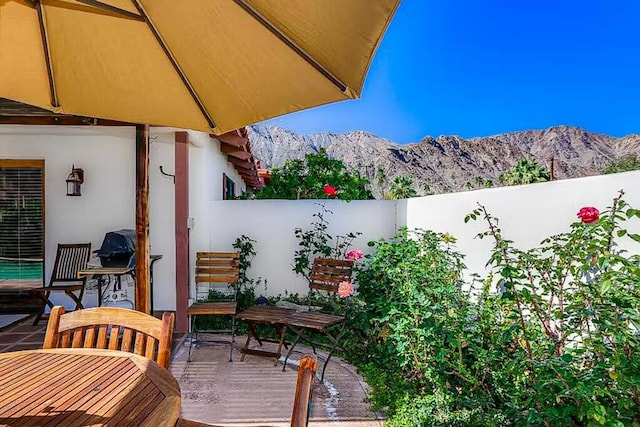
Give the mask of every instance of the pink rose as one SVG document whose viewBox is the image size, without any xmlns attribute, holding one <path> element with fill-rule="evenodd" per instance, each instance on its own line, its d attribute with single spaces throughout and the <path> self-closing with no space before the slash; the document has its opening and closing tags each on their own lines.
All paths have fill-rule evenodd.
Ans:
<svg viewBox="0 0 640 427">
<path fill-rule="evenodd" d="M 338 290 L 338 294 L 341 298 L 345 298 L 348 297 L 352 295 L 354 290 L 353 289 L 352 283 L 349 281 L 344 281 L 339 283 Z"/>
<path fill-rule="evenodd" d="M 364 256 L 363 252 L 361 250 L 357 249 L 352 249 L 346 253 L 346 259 L 349 260 L 356 261 L 363 258 Z"/>
<path fill-rule="evenodd" d="M 583 223 L 590 224 L 597 222 L 599 219 L 599 212 L 597 208 L 593 207 L 582 207 L 578 213 L 577 216 Z"/>
<path fill-rule="evenodd" d="M 328 185 L 325 185 L 324 188 L 324 194 L 330 197 L 336 196 L 337 192 L 336 188 L 332 186 Z"/>
</svg>

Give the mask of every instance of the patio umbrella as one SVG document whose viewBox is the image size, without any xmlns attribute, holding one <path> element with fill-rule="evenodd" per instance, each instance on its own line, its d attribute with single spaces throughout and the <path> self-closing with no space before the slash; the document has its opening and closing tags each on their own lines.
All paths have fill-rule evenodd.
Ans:
<svg viewBox="0 0 640 427">
<path fill-rule="evenodd" d="M 122 121 L 200 130 L 218 134 L 269 118 L 318 105 L 358 97 L 373 55 L 398 5 L 400 0 L 23 0 L 0 0 L 0 97 L 44 108 L 54 112 Z"/>
</svg>

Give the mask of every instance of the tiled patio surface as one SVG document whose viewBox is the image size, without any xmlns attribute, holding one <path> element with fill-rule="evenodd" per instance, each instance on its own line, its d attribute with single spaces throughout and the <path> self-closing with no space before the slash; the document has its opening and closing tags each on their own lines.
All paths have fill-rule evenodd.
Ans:
<svg viewBox="0 0 640 427">
<path fill-rule="evenodd" d="M 193 350 L 191 363 L 187 362 L 188 348 L 183 335 L 174 338 L 170 371 L 179 381 L 182 393 L 182 417 L 223 426 L 288 426 L 295 388 L 297 371 L 294 365 L 302 354 L 294 354 L 286 371 L 282 373 L 282 362 L 274 367 L 274 360 L 255 356 L 247 356 L 244 362 L 240 361 L 240 343 L 244 342 L 243 337 L 237 337 L 234 353 L 234 362 L 228 362 L 228 345 L 218 344 L 202 344 Z M 366 396 L 366 386 L 352 367 L 338 358 L 332 358 L 327 368 L 324 384 L 317 381 L 314 393 L 310 426 L 379 427 L 382 423 L 363 401 Z M 38 326 L 32 326 L 29 318 L 19 323 L 0 330 L 0 352 L 41 348 L 47 321 L 41 321 Z"/>
</svg>

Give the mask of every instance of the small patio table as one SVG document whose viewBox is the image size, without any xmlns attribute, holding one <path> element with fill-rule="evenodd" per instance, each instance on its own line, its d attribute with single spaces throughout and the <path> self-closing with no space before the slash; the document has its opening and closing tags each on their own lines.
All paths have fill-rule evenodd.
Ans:
<svg viewBox="0 0 640 427">
<path fill-rule="evenodd" d="M 174 426 L 178 420 L 181 403 L 180 389 L 176 379 L 165 369 L 149 359 L 130 353 L 110 350 L 73 348 L 22 351 L 0 354 L 0 426 L 44 426 L 83 426 L 87 425 L 104 426 Z"/>
<path fill-rule="evenodd" d="M 85 269 L 79 270 L 77 274 L 78 278 L 89 277 L 95 277 L 97 282 L 98 290 L 98 306 L 102 306 L 104 295 L 109 289 L 109 282 L 103 291 L 103 286 L 105 283 L 104 276 L 113 276 L 116 280 L 113 291 L 122 290 L 121 280 L 122 276 L 128 275 L 135 281 L 135 267 L 92 267 L 90 266 Z M 153 312 L 153 267 L 155 262 L 163 258 L 163 255 L 159 254 L 152 254 L 150 257 L 150 288 L 151 312 Z"/>
<path fill-rule="evenodd" d="M 237 319 L 246 321 L 249 328 L 249 332 L 244 347 L 240 350 L 242 354 L 241 361 L 243 361 L 246 354 L 254 355 L 264 357 L 274 357 L 275 361 L 274 366 L 276 366 L 281 355 L 281 350 L 283 346 L 287 347 L 285 342 L 286 330 L 286 325 L 282 322 L 286 317 L 295 312 L 295 310 L 268 306 L 253 306 L 236 315 Z M 273 342 L 275 340 L 266 339 L 259 336 L 257 329 L 257 324 L 269 324 L 274 327 L 279 337 L 277 350 L 273 352 L 257 349 L 250 349 L 249 346 L 252 336 L 262 346 L 262 341 Z"/>
</svg>

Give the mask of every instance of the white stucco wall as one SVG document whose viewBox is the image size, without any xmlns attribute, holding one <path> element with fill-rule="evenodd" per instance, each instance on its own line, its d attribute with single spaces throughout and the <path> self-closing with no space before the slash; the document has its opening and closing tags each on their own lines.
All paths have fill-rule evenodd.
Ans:
<svg viewBox="0 0 640 427">
<path fill-rule="evenodd" d="M 327 202 L 327 207 L 335 213 L 328 216 L 331 236 L 359 230 L 364 233 L 353 245 L 368 252 L 367 241 L 392 237 L 400 226 L 452 233 L 458 240 L 455 248 L 465 255 L 468 273 L 478 273 L 484 276 L 487 272 L 485 265 L 490 256 L 491 240 L 474 238 L 486 228 L 482 221 L 464 223 L 464 217 L 480 203 L 487 207 L 491 214 L 498 217 L 505 237 L 514 241 L 519 248 L 526 249 L 536 246 L 546 237 L 569 230 L 569 225 L 577 220 L 576 214 L 581 207 L 594 206 L 601 210 L 609 206 L 620 188 L 626 190 L 625 200 L 633 207 L 640 208 L 640 171 L 522 186 L 496 188 L 392 201 L 356 201 L 349 203 L 333 200 Z M 305 293 L 308 285 L 291 271 L 292 260 L 298 244 L 293 232 L 295 227 L 309 228 L 313 214 L 319 211 L 315 201 L 252 200 L 248 201 L 227 201 L 211 203 L 210 245 L 206 250 L 232 250 L 232 243 L 242 233 L 254 239 L 257 252 L 250 274 L 254 278 L 260 276 L 268 280 L 268 295 L 276 295 L 285 291 Z M 624 237 L 620 248 L 640 252 L 639 245 Z M 631 232 L 640 233 L 640 221 L 629 222 Z"/>
<path fill-rule="evenodd" d="M 504 237 L 513 241 L 518 248 L 527 249 L 538 246 L 543 239 L 551 235 L 569 231 L 570 224 L 577 220 L 576 214 L 582 207 L 593 206 L 602 211 L 609 206 L 621 188 L 626 192 L 624 199 L 633 207 L 640 208 L 640 171 L 597 176 L 520 186 L 495 188 L 409 199 L 401 202 L 407 206 L 397 210 L 403 216 L 397 220 L 411 228 L 429 229 L 438 232 L 449 232 L 458 239 L 456 248 L 466 256 L 465 262 L 470 272 L 486 274 L 485 265 L 490 256 L 491 240 L 487 238 L 481 240 L 475 237 L 478 233 L 486 230 L 486 224 L 482 219 L 464 224 L 464 217 L 480 204 L 484 205 L 493 216 L 499 218 Z M 639 248 L 628 238 L 620 239 L 623 248 L 633 249 L 637 254 Z M 635 226 L 635 233 L 640 232 L 640 221 L 636 220 L 628 223 Z"/>
<path fill-rule="evenodd" d="M 0 129 L 0 157 L 7 159 L 45 159 L 45 274 L 47 281 L 50 276 L 58 243 L 72 243 L 91 242 L 93 251 L 99 248 L 106 232 L 123 228 L 135 228 L 135 129 L 131 127 L 81 127 L 59 126 L 16 126 L 2 125 Z M 66 181 L 73 165 L 84 170 L 85 174 L 81 197 L 66 197 Z M 54 302 L 63 304 L 69 308 L 74 306 L 66 296 L 55 295 Z M 96 305 L 96 293 L 85 294 L 84 302 L 89 306 Z"/>
<path fill-rule="evenodd" d="M 464 216 L 481 203 L 500 219 L 504 235 L 522 248 L 532 247 L 551 234 L 566 231 L 581 206 L 594 206 L 602 210 L 608 207 L 620 188 L 626 191 L 625 199 L 634 207 L 640 208 L 640 171 L 516 187 L 496 188 L 395 201 L 327 201 L 327 207 L 335 213 L 329 215 L 330 235 L 359 231 L 364 233 L 353 245 L 367 251 L 367 241 L 391 237 L 401 225 L 451 233 L 458 239 L 457 248 L 466 255 L 466 264 L 471 272 L 485 273 L 484 266 L 489 257 L 491 242 L 474 238 L 486 226 L 480 221 L 464 224 Z M 94 250 L 98 249 L 106 232 L 123 228 L 135 228 L 135 128 L 129 127 L 21 126 L 1 125 L 0 130 L 0 159 L 45 159 L 45 275 L 49 279 L 57 243 L 91 242 Z M 222 201 L 222 174 L 226 173 L 236 182 L 238 195 L 243 189 L 242 180 L 219 150 L 219 142 L 203 133 L 190 131 L 190 215 L 196 224 L 190 232 L 190 273 L 194 271 L 195 251 L 230 250 L 236 238 L 244 234 L 256 240 L 257 255 L 250 274 L 268 279 L 268 294 L 273 295 L 286 291 L 305 293 L 307 284 L 290 270 L 298 242 L 292 231 L 297 227 L 309 228 L 318 207 L 313 200 L 296 201 L 274 200 Z M 173 181 L 159 172 L 161 164 L 167 173 L 174 173 L 174 129 L 151 128 L 150 163 L 150 250 L 165 257 L 154 266 L 154 309 L 175 310 L 175 218 Z M 73 164 L 85 170 L 85 179 L 81 197 L 67 197 L 65 180 Z M 95 292 L 86 292 L 84 300 L 85 306 L 94 306 L 97 300 Z M 67 297 L 58 295 L 54 301 L 72 307 Z M 640 233 L 640 225 L 636 220 L 631 231 Z M 637 246 L 625 246 L 638 252 Z"/>
<path fill-rule="evenodd" d="M 45 163 L 45 279 L 49 280 L 58 243 L 91 242 L 93 251 L 99 249 L 106 232 L 124 228 L 135 229 L 135 127 L 35 126 L 0 125 L 0 159 L 43 159 Z M 160 174 L 160 165 L 168 173 L 173 174 L 175 161 L 174 133 L 177 129 L 152 127 L 150 131 L 149 192 L 150 216 L 150 252 L 164 257 L 154 265 L 154 310 L 175 310 L 175 189 L 172 178 Z M 226 173 L 236 182 L 238 195 L 244 188 L 242 180 L 219 150 L 219 142 L 205 133 L 189 131 L 190 149 L 190 214 L 195 220 L 196 227 L 191 231 L 192 251 L 209 246 L 209 205 L 211 201 L 222 199 L 222 174 Z M 72 164 L 85 170 L 85 178 L 81 197 L 67 197 L 65 180 L 70 172 Z M 96 306 L 97 301 L 96 291 L 87 291 L 83 300 L 86 307 Z M 73 309 L 73 303 L 64 295 L 55 295 L 52 300 Z M 135 293 L 130 285 L 127 290 L 132 301 Z"/>
<path fill-rule="evenodd" d="M 150 133 L 149 164 L 149 226 L 150 254 L 162 254 L 163 258 L 154 263 L 153 270 L 154 277 L 153 290 L 153 310 L 175 310 L 176 289 L 175 284 L 176 259 L 175 254 L 175 186 L 172 178 L 164 175 L 160 171 L 160 165 L 165 173 L 174 174 L 175 154 L 175 129 L 159 128 L 152 127 Z"/>
<path fill-rule="evenodd" d="M 190 297 L 195 299 L 194 273 L 195 269 L 196 252 L 210 250 L 210 218 L 215 217 L 215 213 L 211 213 L 211 203 L 215 201 L 222 201 L 223 195 L 222 177 L 223 173 L 231 177 L 236 183 L 236 195 L 241 194 L 245 187 L 241 178 L 227 159 L 226 155 L 221 154 L 219 141 L 201 132 L 195 132 L 189 131 L 189 140 L 191 144 L 189 155 L 190 185 L 189 213 L 194 225 L 189 234 L 190 244 Z"/>
<path fill-rule="evenodd" d="M 310 200 L 293 201 L 289 200 L 237 200 L 211 202 L 210 246 L 203 250 L 233 250 L 232 245 L 236 238 L 244 234 L 256 241 L 255 248 L 257 253 L 249 276 L 266 278 L 268 282 L 268 295 L 276 295 L 285 291 L 304 294 L 308 291 L 308 284 L 291 270 L 295 251 L 297 250 L 299 241 L 295 238 L 294 229 L 298 227 L 308 230 L 315 219 L 312 215 L 320 211 L 318 201 Z M 367 252 L 367 241 L 392 236 L 396 230 L 394 201 L 377 200 L 344 202 L 339 200 L 327 200 L 326 207 L 334 213 L 325 216 L 329 223 L 328 233 L 334 237 L 356 231 L 363 233 L 352 245 Z M 259 288 L 255 290 L 259 294 L 264 293 L 264 289 Z"/>
</svg>

